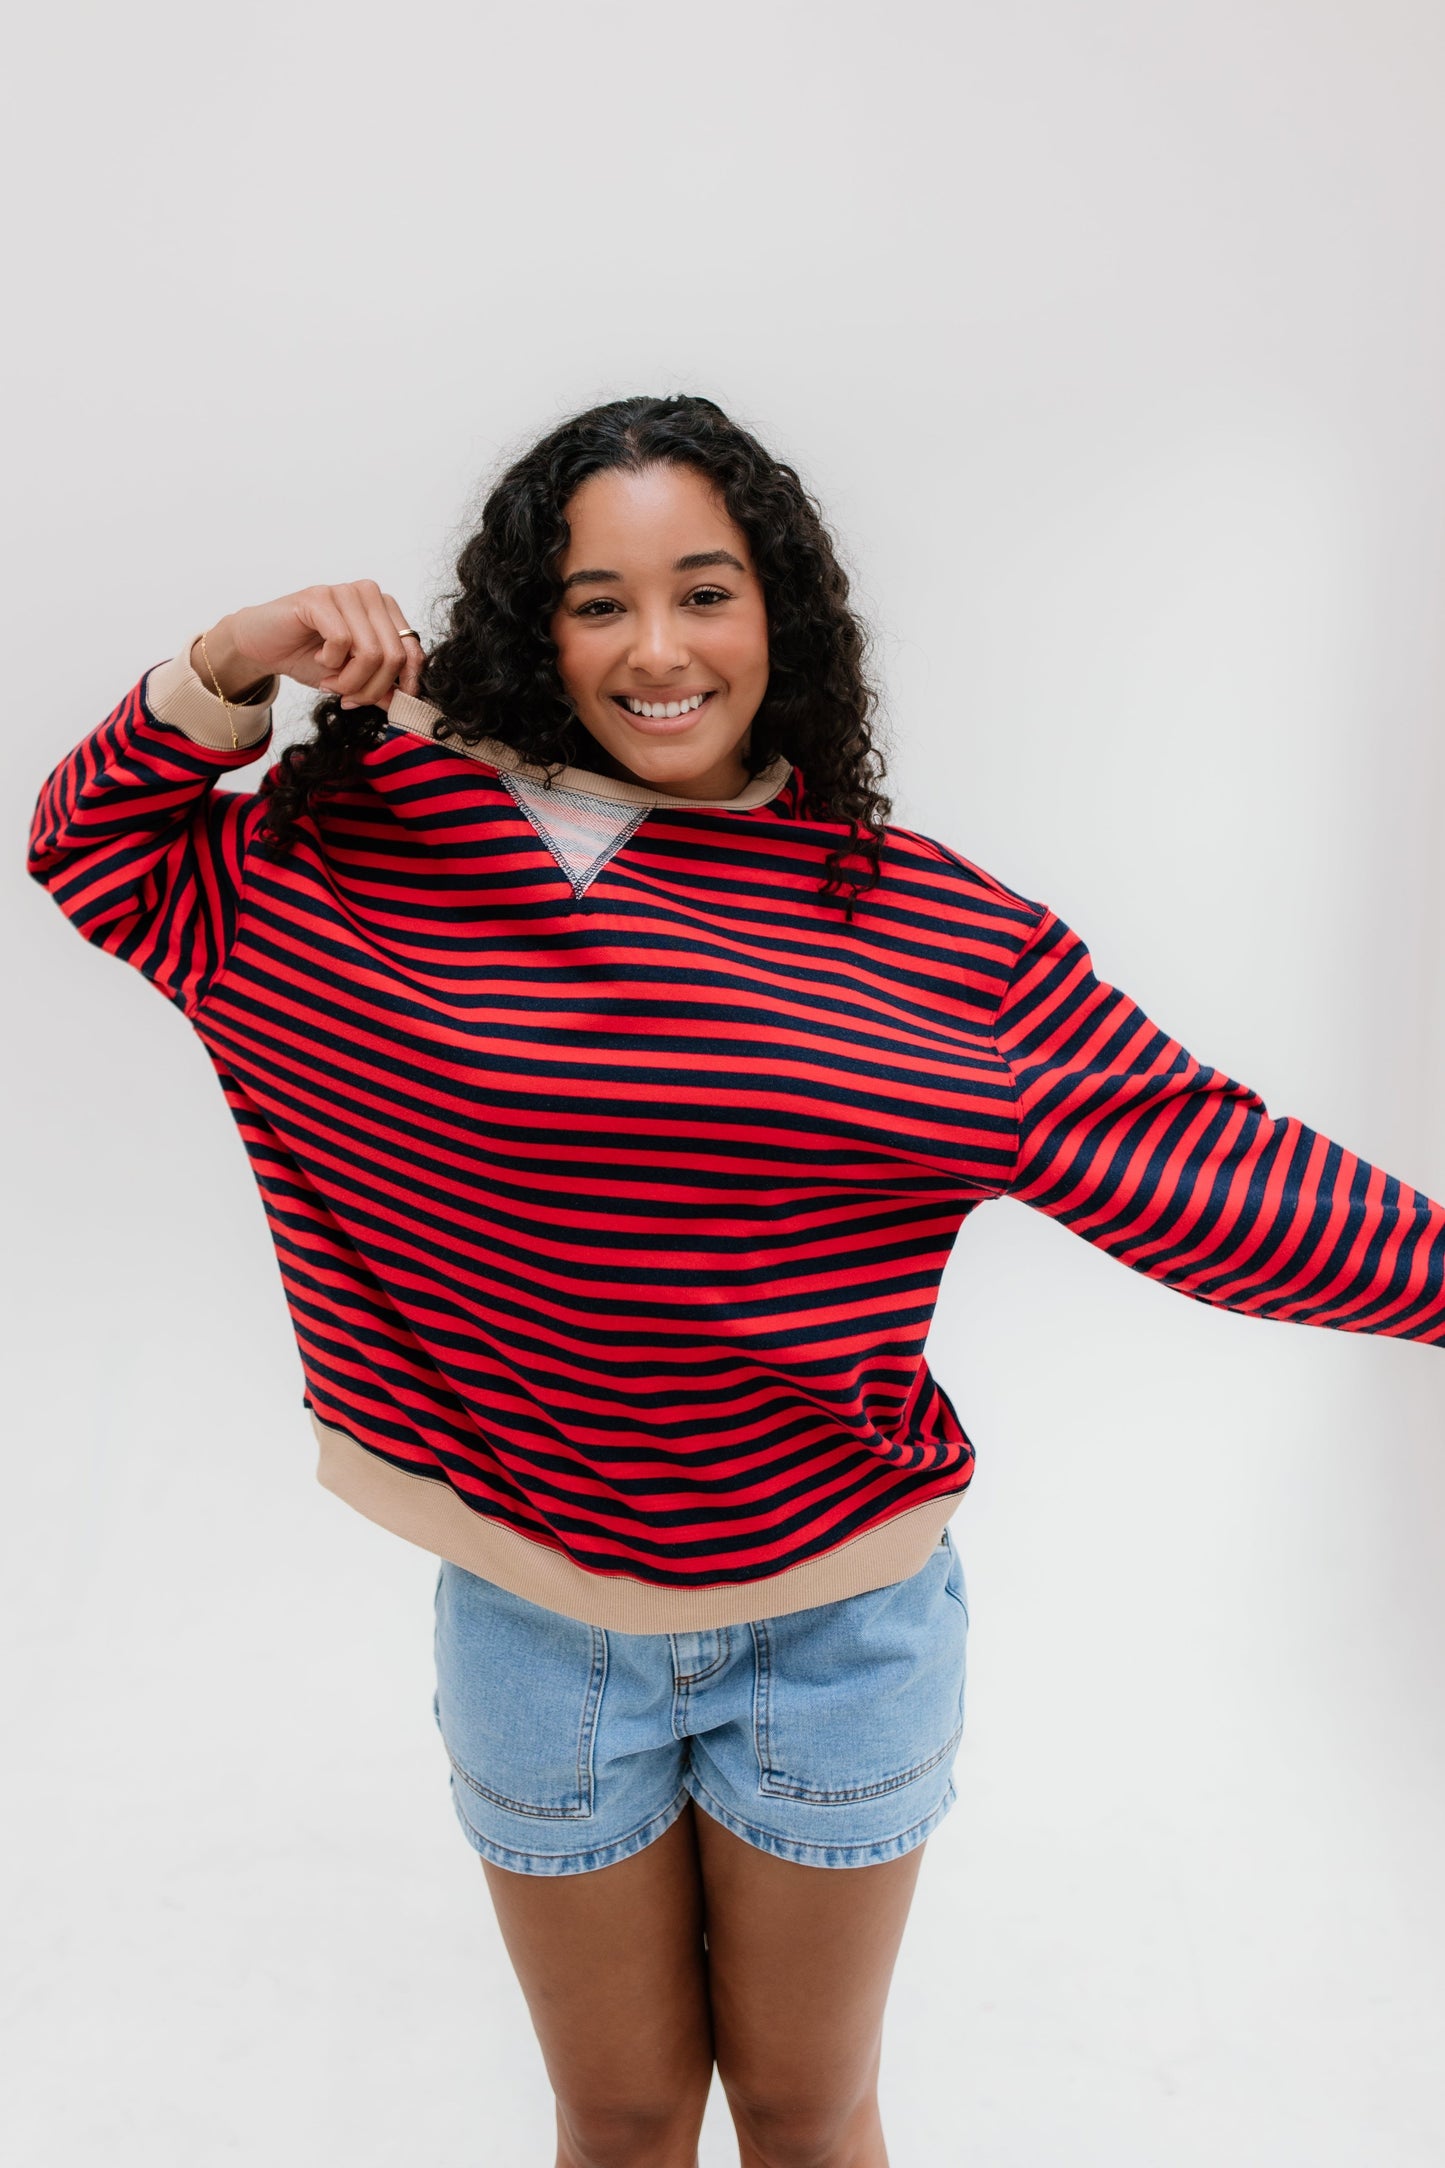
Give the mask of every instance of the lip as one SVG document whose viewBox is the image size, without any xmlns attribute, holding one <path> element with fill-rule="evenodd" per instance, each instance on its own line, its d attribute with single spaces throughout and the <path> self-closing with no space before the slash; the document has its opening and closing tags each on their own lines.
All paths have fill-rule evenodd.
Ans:
<svg viewBox="0 0 1445 2168">
<path fill-rule="evenodd" d="M 641 692 L 608 696 L 628 725 L 641 734 L 662 737 L 682 734 L 691 729 L 706 711 L 709 698 L 716 696 L 716 688 L 698 688 L 704 695 L 703 706 L 676 717 L 645 717 L 634 714 L 625 704 L 626 698 L 648 699 L 648 694 Z M 687 690 L 665 691 L 659 689 L 654 697 L 661 701 L 687 699 L 695 696 Z"/>
</svg>

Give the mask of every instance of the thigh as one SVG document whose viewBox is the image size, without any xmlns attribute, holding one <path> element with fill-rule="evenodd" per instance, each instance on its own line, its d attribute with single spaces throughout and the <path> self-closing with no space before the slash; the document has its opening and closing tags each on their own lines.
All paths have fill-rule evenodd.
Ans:
<svg viewBox="0 0 1445 2168">
<path fill-rule="evenodd" d="M 659 1839 L 629 1858 L 591 1872 L 564 1876 L 521 1875 L 482 1859 L 504 1941 L 524 1993 L 554 2091 L 563 2110 L 586 2122 L 629 2116 L 653 2101 L 661 2108 L 695 2101 L 699 2123 L 713 2067 L 701 1887 L 692 1803 Z"/>
<path fill-rule="evenodd" d="M 731 2100 L 748 2108 L 784 2105 L 798 2113 L 843 2110 L 872 2090 L 885 2005 L 925 1846 L 883 1862 L 845 1869 L 805 1865 L 764 1851 L 737 1837 L 700 1811 L 697 1820 L 709 1964 L 709 1988 L 717 2069 Z"/>
</svg>

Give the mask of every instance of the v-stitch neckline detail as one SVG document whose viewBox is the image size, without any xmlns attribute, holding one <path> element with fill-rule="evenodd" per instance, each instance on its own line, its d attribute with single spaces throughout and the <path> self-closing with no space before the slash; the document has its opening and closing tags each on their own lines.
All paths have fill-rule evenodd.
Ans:
<svg viewBox="0 0 1445 2168">
<path fill-rule="evenodd" d="M 544 789 L 514 773 L 501 775 L 502 784 L 566 876 L 576 900 L 580 902 L 597 876 L 635 832 L 652 809 L 646 805 L 625 806 L 556 785 Z"/>
</svg>

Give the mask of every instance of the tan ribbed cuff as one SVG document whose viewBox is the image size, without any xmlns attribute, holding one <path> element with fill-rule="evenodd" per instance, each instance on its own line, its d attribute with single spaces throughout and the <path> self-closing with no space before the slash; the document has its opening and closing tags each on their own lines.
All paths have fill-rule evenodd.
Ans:
<svg viewBox="0 0 1445 2168">
<path fill-rule="evenodd" d="M 172 659 L 153 668 L 147 674 L 144 691 L 145 705 L 156 719 L 177 729 L 197 743 L 217 751 L 233 750 L 232 719 L 224 702 L 206 686 L 190 664 L 190 651 L 199 634 L 190 637 Z M 280 688 L 280 676 L 272 675 L 245 700 L 232 701 L 236 739 L 241 747 L 259 744 L 271 729 L 271 710 Z"/>
</svg>

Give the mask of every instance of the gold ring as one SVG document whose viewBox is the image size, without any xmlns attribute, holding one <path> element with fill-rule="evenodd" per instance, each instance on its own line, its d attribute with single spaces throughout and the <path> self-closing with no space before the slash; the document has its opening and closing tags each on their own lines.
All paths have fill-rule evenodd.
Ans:
<svg viewBox="0 0 1445 2168">
<path fill-rule="evenodd" d="M 422 637 L 420 633 L 409 627 L 398 628 L 399 636 L 403 638 L 410 637 L 417 639 L 420 643 Z"/>
</svg>

